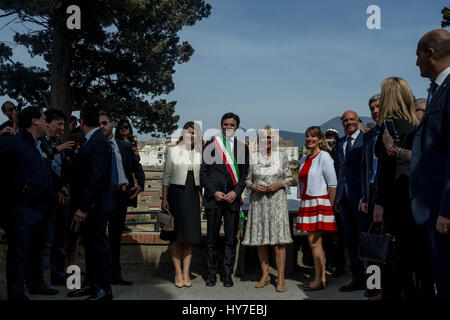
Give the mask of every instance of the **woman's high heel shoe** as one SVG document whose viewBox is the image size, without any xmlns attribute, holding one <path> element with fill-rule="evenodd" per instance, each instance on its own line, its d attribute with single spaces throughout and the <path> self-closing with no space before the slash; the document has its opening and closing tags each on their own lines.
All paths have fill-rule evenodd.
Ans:
<svg viewBox="0 0 450 320">
<path fill-rule="evenodd" d="M 305 292 L 306 291 L 314 291 L 321 290 L 326 288 L 327 284 L 326 282 L 323 282 L 318 285 L 318 286 L 313 287 L 312 288 L 311 283 L 308 283 L 303 286 Z"/>
<path fill-rule="evenodd" d="M 269 278 L 265 281 L 260 280 L 255 286 L 255 288 L 262 288 L 270 284 L 270 275 Z"/>
<path fill-rule="evenodd" d="M 184 286 L 184 282 L 182 276 L 181 278 L 180 276 L 181 280 L 177 280 L 177 276 L 175 276 L 175 280 L 174 282 L 176 287 L 181 288 Z"/>
<path fill-rule="evenodd" d="M 279 292 L 285 292 L 286 289 L 285 284 L 285 282 L 283 285 L 277 284 L 276 291 Z"/>
<path fill-rule="evenodd" d="M 191 287 L 192 285 L 191 281 L 189 280 L 183 280 L 183 283 L 185 287 Z"/>
</svg>

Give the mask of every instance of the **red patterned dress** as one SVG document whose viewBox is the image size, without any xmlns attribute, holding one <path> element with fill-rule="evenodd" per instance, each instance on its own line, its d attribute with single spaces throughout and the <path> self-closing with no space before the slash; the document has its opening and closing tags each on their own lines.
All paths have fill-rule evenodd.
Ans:
<svg viewBox="0 0 450 320">
<path fill-rule="evenodd" d="M 306 193 L 308 184 L 308 176 L 311 174 L 321 174 L 321 172 L 310 172 L 311 165 L 314 160 L 321 152 L 313 157 L 308 157 L 305 162 L 299 173 L 299 180 L 305 184 L 302 192 L 299 211 L 297 219 L 296 229 L 299 231 L 308 231 L 306 232 L 316 231 L 333 232 L 337 231 L 337 226 L 333 210 L 329 198 L 328 194 L 317 196 L 311 196 Z"/>
</svg>

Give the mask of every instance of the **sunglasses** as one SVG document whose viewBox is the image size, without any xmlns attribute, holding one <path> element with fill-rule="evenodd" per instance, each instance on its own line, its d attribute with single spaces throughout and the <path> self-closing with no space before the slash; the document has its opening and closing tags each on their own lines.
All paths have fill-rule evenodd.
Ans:
<svg viewBox="0 0 450 320">
<path fill-rule="evenodd" d="M 107 121 L 101 121 L 100 124 L 105 126 L 109 123 Z"/>
</svg>

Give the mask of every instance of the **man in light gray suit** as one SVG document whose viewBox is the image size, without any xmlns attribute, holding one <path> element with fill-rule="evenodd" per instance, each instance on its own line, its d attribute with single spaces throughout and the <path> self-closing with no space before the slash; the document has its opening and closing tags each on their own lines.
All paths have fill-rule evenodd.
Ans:
<svg viewBox="0 0 450 320">
<path fill-rule="evenodd" d="M 417 47 L 417 66 L 419 66 L 422 77 L 430 78 L 431 82 L 425 113 L 414 138 L 411 163 L 410 190 L 412 209 L 416 222 L 427 229 L 438 297 L 442 299 L 450 299 L 450 162 L 450 33 L 444 29 L 432 31 L 424 35 L 420 40 Z"/>
</svg>

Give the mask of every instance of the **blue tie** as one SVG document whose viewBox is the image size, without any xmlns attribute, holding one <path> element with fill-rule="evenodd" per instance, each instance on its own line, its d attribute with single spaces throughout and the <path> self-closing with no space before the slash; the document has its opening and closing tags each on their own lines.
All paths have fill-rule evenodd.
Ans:
<svg viewBox="0 0 450 320">
<path fill-rule="evenodd" d="M 345 158 L 346 162 L 350 153 L 352 145 L 351 147 L 352 136 L 351 138 L 351 136 L 347 136 L 347 143 L 345 151 Z"/>
<path fill-rule="evenodd" d="M 427 111 L 432 99 L 436 93 L 438 87 L 437 83 L 433 81 L 431 84 L 429 89 L 428 90 L 428 96 L 426 106 L 425 112 Z"/>
<path fill-rule="evenodd" d="M 119 181 L 119 177 L 116 158 L 114 147 L 114 145 L 112 141 L 110 141 L 110 142 L 112 149 L 112 182 L 113 186 L 117 186 Z"/>
</svg>

